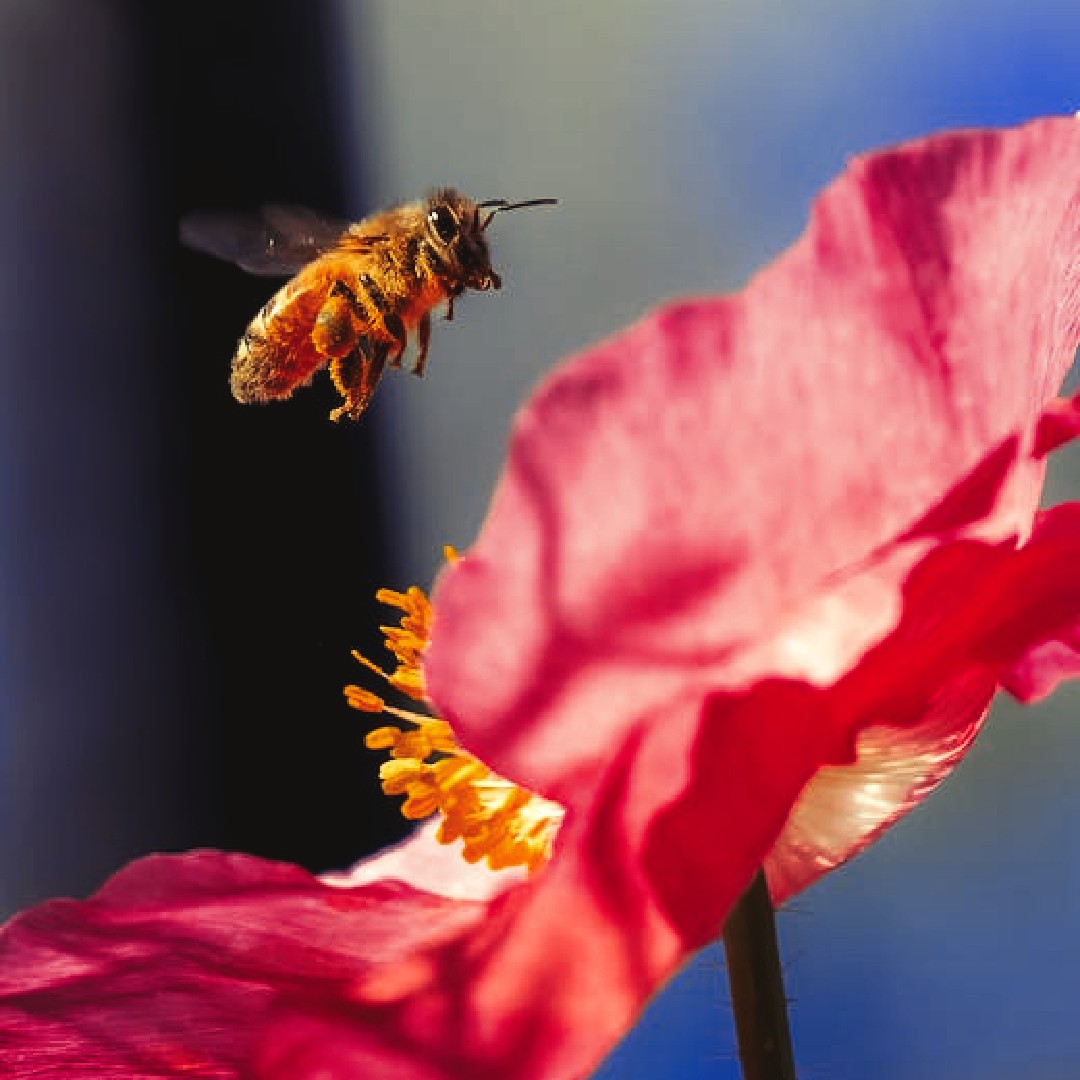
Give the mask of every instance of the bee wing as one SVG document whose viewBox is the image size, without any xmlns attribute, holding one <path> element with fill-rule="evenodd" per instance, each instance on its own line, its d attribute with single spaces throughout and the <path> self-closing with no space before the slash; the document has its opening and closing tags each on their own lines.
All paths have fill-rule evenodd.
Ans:
<svg viewBox="0 0 1080 1080">
<path fill-rule="evenodd" d="M 205 211 L 188 213 L 180 221 L 180 239 L 186 246 L 236 264 L 251 274 L 289 277 L 319 256 L 337 246 L 342 236 L 350 227 L 349 223 L 323 217 L 303 207 L 267 203 L 258 215 Z"/>
</svg>

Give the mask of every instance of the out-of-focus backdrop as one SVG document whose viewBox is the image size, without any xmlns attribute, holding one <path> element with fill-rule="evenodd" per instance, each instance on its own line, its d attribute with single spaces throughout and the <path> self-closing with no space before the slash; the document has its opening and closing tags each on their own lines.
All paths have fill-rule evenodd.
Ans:
<svg viewBox="0 0 1080 1080">
<path fill-rule="evenodd" d="M 549 367 L 673 295 L 733 289 L 799 234 L 813 196 L 853 153 L 945 127 L 1009 123 L 1080 108 L 1080 8 L 1073 0 L 797 3 L 792 0 L 681 0 L 497 6 L 473 0 L 327 0 L 141 5 L 121 0 L 8 0 L 0 6 L 0 911 L 58 893 L 87 893 L 124 860 L 145 851 L 217 843 L 322 868 L 345 863 L 402 831 L 375 792 L 377 764 L 360 745 L 362 719 L 344 708 L 339 687 L 357 676 L 348 649 L 376 650 L 374 587 L 431 581 L 444 542 L 466 547 L 481 522 L 515 408 Z M 1080 895 L 1080 696 L 1071 690 L 1023 713 L 1004 704 L 955 778 L 875 848 L 798 899 L 780 918 L 801 1077 L 852 1080 L 1064 1080 L 1080 1074 L 1080 1027 L 1074 1022 Z M 176 248 L 177 217 L 195 207 L 251 208 L 266 200 L 303 202 L 335 215 L 357 216 L 447 183 L 480 198 L 558 196 L 561 205 L 500 217 L 491 229 L 503 293 L 463 298 L 453 324 L 436 323 L 426 379 L 390 373 L 361 425 L 334 428 L 324 419 L 333 397 L 324 381 L 283 406 L 239 407 L 227 397 L 227 362 L 236 338 L 273 285 Z M 656 1002 L 600 1074 L 610 1080 L 737 1075 L 721 955 L 709 949 Z M 1051 480 L 1055 498 L 1080 496 L 1079 471 L 1060 464 Z"/>
</svg>

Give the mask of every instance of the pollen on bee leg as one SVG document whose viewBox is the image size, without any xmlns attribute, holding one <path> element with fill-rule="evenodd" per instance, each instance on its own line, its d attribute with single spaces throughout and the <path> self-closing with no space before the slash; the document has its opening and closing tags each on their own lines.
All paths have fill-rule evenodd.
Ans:
<svg viewBox="0 0 1080 1080">
<path fill-rule="evenodd" d="M 354 349 L 359 327 L 352 306 L 346 297 L 335 293 L 329 297 L 317 314 L 311 333 L 311 341 L 318 353 L 330 359 L 340 359 L 349 355 Z"/>
<path fill-rule="evenodd" d="M 437 813 L 443 816 L 435 838 L 446 845 L 462 840 L 461 856 L 470 863 L 485 861 L 493 871 L 521 865 L 534 872 L 547 862 L 564 814 L 562 807 L 502 778 L 460 746 L 449 724 L 439 717 L 387 704 L 381 696 L 357 686 L 345 687 L 346 701 L 360 711 L 386 714 L 404 722 L 403 726 L 386 725 L 370 731 L 364 741 L 369 748 L 389 752 L 391 758 L 380 767 L 380 781 L 385 794 L 406 796 L 400 812 L 412 821 Z M 399 692 L 426 704 L 421 658 L 430 637 L 432 610 L 425 593 L 413 586 L 405 593 L 382 588 L 376 598 L 403 613 L 398 625 L 381 627 L 386 647 L 398 661 L 396 669 L 389 673 L 358 652 L 353 653 L 356 660 Z M 457 557 L 455 550 L 447 548 L 448 561 Z"/>
</svg>

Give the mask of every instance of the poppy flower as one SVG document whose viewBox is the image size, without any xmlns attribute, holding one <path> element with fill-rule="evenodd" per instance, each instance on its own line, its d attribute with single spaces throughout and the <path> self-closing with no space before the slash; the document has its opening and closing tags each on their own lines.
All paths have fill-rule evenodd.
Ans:
<svg viewBox="0 0 1080 1080">
<path fill-rule="evenodd" d="M 5 1076 L 216 1077 L 564 1078 L 585 1076 L 688 954 L 717 935 L 731 906 L 764 861 L 774 899 L 783 900 L 856 852 L 929 792 L 963 757 L 999 687 L 1030 700 L 1080 669 L 1080 505 L 1038 509 L 1047 453 L 1076 434 L 1078 409 L 1057 396 L 1080 339 L 1080 121 L 1060 117 L 1009 130 L 950 133 L 856 160 L 819 199 L 804 237 L 737 296 L 676 302 L 560 367 L 519 415 L 491 510 L 475 545 L 440 578 L 431 615 L 413 593 L 386 597 L 404 611 L 392 685 L 433 705 L 434 718 L 352 690 L 353 704 L 397 717 L 371 737 L 393 755 L 382 777 L 416 815 L 436 810 L 442 841 L 432 827 L 338 878 L 317 879 L 296 868 L 213 851 L 144 859 L 123 870 L 88 902 L 54 901 L 11 920 L 0 938 L 0 1065 Z M 545 822 L 522 848 L 517 825 Z"/>
</svg>

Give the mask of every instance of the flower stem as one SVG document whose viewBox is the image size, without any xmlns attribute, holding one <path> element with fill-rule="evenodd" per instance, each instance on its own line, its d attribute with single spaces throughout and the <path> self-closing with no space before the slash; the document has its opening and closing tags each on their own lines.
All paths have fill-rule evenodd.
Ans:
<svg viewBox="0 0 1080 1080">
<path fill-rule="evenodd" d="M 745 1080 L 796 1080 L 794 1057 L 788 1021 L 787 1006 L 773 911 L 763 871 L 759 870 L 750 886 L 734 907 L 724 927 L 723 938 L 740 1060 Z"/>
</svg>

